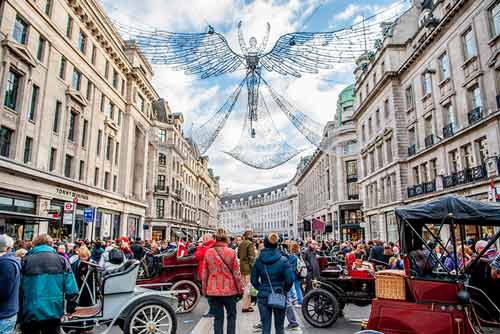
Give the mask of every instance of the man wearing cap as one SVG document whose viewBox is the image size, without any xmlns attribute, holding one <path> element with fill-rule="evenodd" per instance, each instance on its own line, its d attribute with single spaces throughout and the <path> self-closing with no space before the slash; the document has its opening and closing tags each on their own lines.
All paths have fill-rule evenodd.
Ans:
<svg viewBox="0 0 500 334">
<path fill-rule="evenodd" d="M 2 282 L 0 286 L 0 333 L 5 334 L 13 334 L 15 328 L 17 317 L 17 313 L 19 309 L 19 294 L 21 266 L 20 262 L 12 251 L 14 240 L 5 234 L 1 234 L 0 237 L 0 282 Z"/>
</svg>

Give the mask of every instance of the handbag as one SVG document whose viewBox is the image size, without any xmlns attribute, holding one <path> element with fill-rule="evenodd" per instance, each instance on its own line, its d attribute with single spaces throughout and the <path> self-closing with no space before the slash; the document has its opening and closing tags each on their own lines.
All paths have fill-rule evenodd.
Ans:
<svg viewBox="0 0 500 334">
<path fill-rule="evenodd" d="M 235 287 L 239 290 L 240 290 L 239 288 L 238 281 L 237 281 L 232 269 L 229 266 L 224 260 L 217 249 L 217 248 L 214 247 L 213 249 L 214 249 L 220 259 L 224 264 L 231 274 L 233 278 L 235 285 Z M 240 299 L 244 296 L 242 295 L 244 294 L 240 293 L 237 295 L 238 299 Z"/>
<path fill-rule="evenodd" d="M 268 297 L 268 306 L 275 309 L 286 309 L 286 297 L 284 294 L 276 293 L 273 289 L 272 285 L 267 269 L 266 265 L 264 265 L 264 270 L 266 274 L 268 282 L 270 286 L 271 292 Z"/>
</svg>

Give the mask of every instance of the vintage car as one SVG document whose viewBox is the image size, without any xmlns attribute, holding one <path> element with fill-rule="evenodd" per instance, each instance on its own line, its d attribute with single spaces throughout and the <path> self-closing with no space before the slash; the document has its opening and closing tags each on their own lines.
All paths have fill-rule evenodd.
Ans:
<svg viewBox="0 0 500 334">
<path fill-rule="evenodd" d="M 351 303 L 360 306 L 368 305 L 375 296 L 374 284 L 375 280 L 372 272 L 362 270 L 358 271 L 351 268 L 344 268 L 342 260 L 337 261 L 336 257 L 319 257 L 321 273 L 320 279 L 313 282 L 313 289 L 304 296 L 302 304 L 302 312 L 305 320 L 314 327 L 323 328 L 332 326 L 343 311 L 346 304 Z"/>
<path fill-rule="evenodd" d="M 194 257 L 195 247 L 188 248 L 188 255 L 184 257 L 176 257 L 176 249 L 155 255 L 147 252 L 142 260 L 137 281 L 137 285 L 153 289 L 164 290 L 182 290 L 184 292 L 177 295 L 179 300 L 178 313 L 183 313 L 192 311 L 197 305 L 200 299 L 200 282 L 197 276 L 198 263 Z"/>
<path fill-rule="evenodd" d="M 484 277 L 478 279 L 478 269 L 487 270 L 490 262 L 484 256 L 500 237 L 500 205 L 472 200 L 454 196 L 445 196 L 427 203 L 398 208 L 395 212 L 399 223 L 401 253 L 405 266 L 404 275 L 395 275 L 388 273 L 377 274 L 375 278 L 375 298 L 372 303 L 370 316 L 364 327 L 368 330 L 380 331 L 386 334 L 414 333 L 439 334 L 443 333 L 456 334 L 500 333 L 500 312 L 498 302 L 500 294 L 500 280 L 494 280 L 489 270 Z M 466 265 L 456 254 L 465 254 L 466 230 L 480 229 L 487 226 L 495 226 L 495 233 L 488 239 L 486 247 Z M 432 245 L 437 245 L 443 251 L 438 255 Z"/>
<path fill-rule="evenodd" d="M 90 267 L 80 290 L 79 299 L 83 293 L 90 293 L 93 306 L 78 307 L 74 313 L 64 316 L 62 323 L 62 332 L 68 334 L 88 332 L 97 329 L 103 329 L 102 334 L 110 333 L 113 326 L 118 325 L 125 334 L 154 333 L 163 334 L 176 334 L 177 322 L 175 311 L 177 307 L 177 294 L 187 291 L 157 291 L 139 287 L 135 285 L 140 262 L 135 260 L 129 260 L 118 268 L 110 271 L 102 272 L 98 266 L 92 263 L 84 262 Z M 97 284 L 87 284 L 91 282 Z"/>
</svg>

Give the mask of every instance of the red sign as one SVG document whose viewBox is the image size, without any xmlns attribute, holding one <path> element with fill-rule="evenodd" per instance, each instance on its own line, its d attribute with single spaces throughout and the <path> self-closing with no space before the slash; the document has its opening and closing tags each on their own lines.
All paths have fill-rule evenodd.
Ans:
<svg viewBox="0 0 500 334">
<path fill-rule="evenodd" d="M 74 204 L 70 202 L 66 202 L 64 205 L 64 210 L 67 211 L 73 211 L 74 205 Z"/>
<path fill-rule="evenodd" d="M 316 232 L 325 233 L 326 224 L 322 221 L 318 219 L 314 218 L 312 220 L 312 230 Z"/>
<path fill-rule="evenodd" d="M 73 203 L 78 204 L 78 198 L 76 197 L 73 198 Z"/>
</svg>

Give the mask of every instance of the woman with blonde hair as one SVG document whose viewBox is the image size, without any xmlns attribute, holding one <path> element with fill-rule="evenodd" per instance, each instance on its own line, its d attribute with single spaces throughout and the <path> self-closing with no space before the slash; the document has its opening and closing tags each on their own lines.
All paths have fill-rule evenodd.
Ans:
<svg viewBox="0 0 500 334">
<path fill-rule="evenodd" d="M 202 279 L 202 292 L 210 301 L 211 311 L 214 316 L 214 334 L 223 334 L 224 330 L 224 308 L 227 314 L 227 334 L 236 334 L 236 320 L 237 312 L 236 305 L 239 298 L 243 295 L 244 289 L 241 278 L 238 261 L 235 251 L 228 246 L 228 238 L 225 229 L 218 229 L 215 235 L 215 243 L 212 248 L 207 249 L 203 260 Z"/>
</svg>

